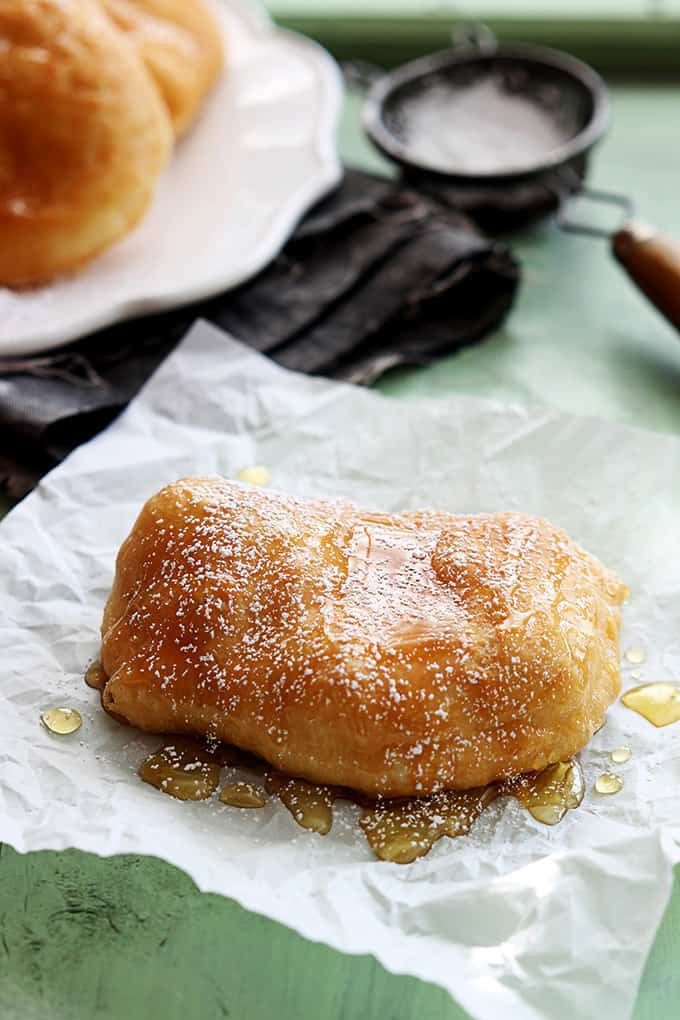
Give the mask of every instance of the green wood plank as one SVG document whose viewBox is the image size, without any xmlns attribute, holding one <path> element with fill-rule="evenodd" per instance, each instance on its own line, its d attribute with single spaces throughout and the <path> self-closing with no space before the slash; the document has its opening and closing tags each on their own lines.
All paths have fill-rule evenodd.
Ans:
<svg viewBox="0 0 680 1020">
<path fill-rule="evenodd" d="M 184 874 L 157 859 L 126 856 L 105 860 L 75 851 L 33 853 L 23 857 L 5 846 L 0 855 L 0 1016 L 5 1020 L 157 1020 L 346 1020 L 465 1020 L 469 1017 L 441 990 L 412 978 L 390 975 L 371 957 L 348 957 L 306 940 L 278 924 L 246 912 L 231 900 L 200 893 Z M 645 971 L 633 1020 L 677 1020 L 677 1004 L 680 999 L 680 972 L 677 968 L 680 886 L 676 876 L 672 908 L 667 912 Z"/>
<path fill-rule="evenodd" d="M 424 1015 L 429 1020 L 464 1020 L 466 1014 L 452 1005 L 446 993 L 410 978 L 388 977 L 371 957 L 346 957 L 323 946 L 307 942 L 284 927 L 241 910 L 233 901 L 200 893 L 185 875 L 159 860 L 124 856 L 106 860 L 74 851 L 20 856 L 5 846 L 0 861 L 0 1015 L 5 1020 L 109 1020 L 223 1020 L 294 1020 L 350 1020 L 377 1017 L 394 1020 Z"/>
<path fill-rule="evenodd" d="M 358 15 L 390 18 L 397 15 L 423 19 L 448 17 L 477 19 L 481 17 L 512 18 L 531 18 L 545 22 L 558 18 L 590 20 L 597 18 L 656 18 L 669 16 L 678 10 L 679 0 L 475 0 L 471 2 L 435 2 L 429 0 L 320 0 L 268 0 L 267 7 L 275 16 L 309 16 L 322 15 L 327 18 L 341 19 Z"/>
<path fill-rule="evenodd" d="M 440 11 L 424 16 L 399 12 L 375 14 L 369 6 L 361 13 L 348 12 L 339 17 L 320 7 L 308 11 L 282 7 L 276 11 L 276 19 L 283 25 L 317 39 L 340 59 L 364 59 L 389 67 L 423 54 L 450 46 L 453 30 L 458 22 L 483 19 L 500 40 L 507 42 L 528 42 L 567 50 L 604 71 L 637 72 L 652 75 L 680 74 L 680 8 L 667 17 L 649 18 L 625 16 L 562 16 L 543 17 L 476 13 L 472 19 L 456 11 Z"/>
</svg>

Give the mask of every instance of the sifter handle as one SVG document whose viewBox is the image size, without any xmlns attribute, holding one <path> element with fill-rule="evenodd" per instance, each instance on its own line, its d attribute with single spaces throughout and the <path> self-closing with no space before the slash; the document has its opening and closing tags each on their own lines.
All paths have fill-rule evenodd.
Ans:
<svg viewBox="0 0 680 1020">
<path fill-rule="evenodd" d="M 629 223 L 612 236 L 612 252 L 639 288 L 675 328 L 680 330 L 680 244 L 644 225 L 637 223 Z"/>
</svg>

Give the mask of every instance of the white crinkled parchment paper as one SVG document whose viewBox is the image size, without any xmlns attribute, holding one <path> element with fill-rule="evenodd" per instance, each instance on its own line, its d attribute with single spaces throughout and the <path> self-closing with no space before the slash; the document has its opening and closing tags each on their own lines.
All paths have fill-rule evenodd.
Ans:
<svg viewBox="0 0 680 1020">
<path fill-rule="evenodd" d="M 632 686 L 634 668 L 646 679 L 680 679 L 680 528 L 680 440 L 547 411 L 531 412 L 466 397 L 438 403 L 394 402 L 369 392 L 285 372 L 206 325 L 198 325 L 118 422 L 56 469 L 0 526 L 0 838 L 22 851 L 73 846 L 104 855 L 127 852 L 154 854 L 185 870 L 203 890 L 229 895 L 244 905 L 347 953 L 373 953 L 388 969 L 428 979 L 450 990 L 472 1016 L 484 1020 L 580 1020 L 600 1015 L 629 1017 L 643 965 L 669 896 L 673 862 L 680 860 L 680 724 L 659 730 L 618 703 L 581 759 L 588 783 L 584 804 L 553 829 L 539 825 L 511 799 L 494 803 L 468 837 L 440 841 L 428 856 L 404 867 L 375 861 L 355 823 L 357 808 L 341 804 L 332 833 L 325 838 L 300 830 L 278 801 L 248 813 L 211 802 L 182 804 L 141 783 L 135 768 L 159 740 L 119 726 L 100 710 L 97 694 L 82 683 L 83 668 L 95 653 L 102 608 L 111 582 L 116 551 L 144 500 L 165 483 L 187 474 L 234 474 L 245 465 L 266 464 L 275 487 L 303 496 L 341 496 L 389 511 L 430 506 L 464 512 L 508 509 L 539 513 L 555 521 L 625 578 L 633 594 L 625 613 L 624 645 L 642 644 L 648 656 L 643 666 L 624 665 L 624 686 Z M 607 752 L 623 742 L 631 745 L 634 758 L 619 769 L 625 780 L 623 793 L 607 799 L 592 792 L 597 773 L 612 768 Z M 62 704 L 80 709 L 85 725 L 74 738 L 54 738 L 38 723 L 41 709 Z"/>
</svg>

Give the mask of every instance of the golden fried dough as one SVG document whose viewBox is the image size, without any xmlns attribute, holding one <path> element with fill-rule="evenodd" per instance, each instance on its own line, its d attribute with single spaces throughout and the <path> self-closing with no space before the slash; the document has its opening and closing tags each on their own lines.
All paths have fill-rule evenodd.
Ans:
<svg viewBox="0 0 680 1020">
<path fill-rule="evenodd" d="M 102 663 L 108 678 L 102 697 L 106 708 L 147 731 L 204 734 L 255 752 L 284 772 L 373 794 L 395 796 L 474 787 L 569 758 L 592 737 L 619 689 L 619 608 L 626 590 L 622 582 L 557 528 L 538 518 L 517 514 L 458 516 L 444 513 L 378 514 L 345 503 L 307 502 L 253 487 L 211 478 L 180 480 L 148 501 L 119 553 L 114 585 L 104 613 Z"/>
<path fill-rule="evenodd" d="M 96 0 L 4 0 L 0 5 L 0 285 L 16 286 L 34 284 L 78 267 L 128 232 L 146 211 L 172 147 L 172 127 L 156 86 L 125 37 L 105 16 Z"/>
<path fill-rule="evenodd" d="M 124 31 L 159 87 L 172 119 L 175 131 L 178 136 L 187 130 L 223 67 L 223 41 L 219 26 L 203 0 L 101 0 L 103 7 L 115 23 Z"/>
</svg>

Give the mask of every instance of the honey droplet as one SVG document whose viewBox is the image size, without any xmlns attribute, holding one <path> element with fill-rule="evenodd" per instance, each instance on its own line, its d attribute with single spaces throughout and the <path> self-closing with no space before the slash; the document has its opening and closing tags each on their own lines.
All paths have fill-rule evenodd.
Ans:
<svg viewBox="0 0 680 1020">
<path fill-rule="evenodd" d="M 42 712 L 40 718 L 42 723 L 49 732 L 59 735 L 69 735 L 78 731 L 82 725 L 82 718 L 80 714 L 77 710 L 69 708 L 60 707 L 48 709 Z"/>
<path fill-rule="evenodd" d="M 264 465 L 255 465 L 242 468 L 238 473 L 238 480 L 254 485 L 261 486 L 267 486 L 270 480 L 270 472 Z"/>
<path fill-rule="evenodd" d="M 623 779 L 619 776 L 613 773 L 607 772 L 599 775 L 595 783 L 595 789 L 599 794 L 606 795 L 612 795 L 622 791 L 624 784 Z"/>
<path fill-rule="evenodd" d="M 627 661 L 632 664 L 637 665 L 644 663 L 646 659 L 646 654 L 645 649 L 638 645 L 634 645 L 627 649 L 624 654 Z"/>
<path fill-rule="evenodd" d="M 265 785 L 267 792 L 277 795 L 300 826 L 323 835 L 331 831 L 333 816 L 332 807 L 338 793 L 329 786 L 312 784 L 304 780 L 289 777 L 281 773 L 273 772 L 267 775 Z"/>
<path fill-rule="evenodd" d="M 610 752 L 610 759 L 616 764 L 623 764 L 630 760 L 632 753 L 631 748 L 625 745 L 621 745 Z"/>
<path fill-rule="evenodd" d="M 454 837 L 467 834 L 485 808 L 498 795 L 495 786 L 463 791 L 447 791 L 420 798 L 379 800 L 363 812 L 359 823 L 366 835 L 370 846 L 379 858 L 399 864 L 406 864 L 428 853 L 434 844 L 443 836 Z"/>
<path fill-rule="evenodd" d="M 498 794 L 513 796 L 522 804 L 537 821 L 547 825 L 554 825 L 561 821 L 568 810 L 578 807 L 582 802 L 585 790 L 585 785 L 581 768 L 577 761 L 557 762 L 538 772 L 528 773 L 503 782 L 499 785 Z"/>
<path fill-rule="evenodd" d="M 219 783 L 220 765 L 208 749 L 197 742 L 187 738 L 179 737 L 173 739 L 146 758 L 140 767 L 139 774 L 143 781 L 178 799 L 195 801 L 207 799 L 214 793 Z"/>
<path fill-rule="evenodd" d="M 222 803 L 235 807 L 249 809 L 256 808 L 262 808 L 266 802 L 266 798 L 264 793 L 260 788 L 253 784 L 241 782 L 226 785 L 220 792 L 219 798 Z"/>
<path fill-rule="evenodd" d="M 640 714 L 655 726 L 662 727 L 680 720 L 680 688 L 670 682 L 656 682 L 642 685 L 631 689 L 622 696 L 622 704 Z"/>
<path fill-rule="evenodd" d="M 108 678 L 101 664 L 98 660 L 92 663 L 88 668 L 85 674 L 85 683 L 91 688 L 101 691 L 106 685 Z"/>
</svg>

